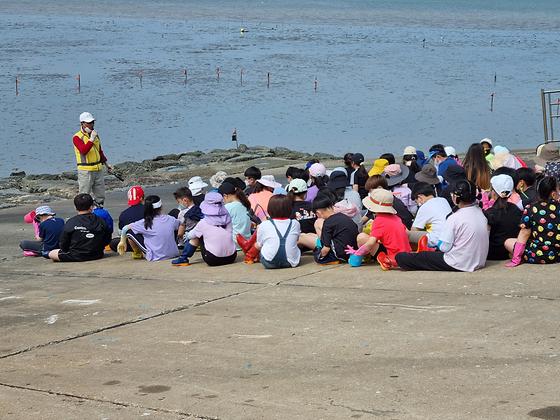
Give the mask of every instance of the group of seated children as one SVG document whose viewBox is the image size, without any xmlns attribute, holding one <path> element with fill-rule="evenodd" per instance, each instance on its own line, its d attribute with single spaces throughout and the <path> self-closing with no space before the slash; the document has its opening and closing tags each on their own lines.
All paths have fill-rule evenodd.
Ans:
<svg viewBox="0 0 560 420">
<path fill-rule="evenodd" d="M 550 162 L 539 162 L 543 169 L 539 174 L 499 148 L 493 161 L 487 138 L 479 144 L 473 144 L 461 162 L 452 148 L 434 144 L 427 159 L 411 145 L 404 150 L 402 164 L 388 153 L 375 160 L 369 173 L 365 168 L 363 154 L 345 155 L 345 166 L 329 171 L 318 160 L 310 161 L 305 168 L 290 167 L 285 174 L 289 184 L 284 187 L 271 175 L 262 175 L 258 168 L 252 167 L 245 172 L 245 180 L 228 176 L 222 170 L 210 179 L 212 189 L 199 177 L 190 178 L 188 186 L 179 188 L 173 193 L 178 206 L 166 214 L 161 198 L 155 195 L 145 197 L 141 186 L 133 186 L 128 192 L 128 207 L 119 217 L 120 238 L 111 239 L 112 220 L 106 210 L 96 207 L 88 194 L 78 194 L 73 201 L 79 214 L 65 223 L 47 206 L 41 206 L 25 218 L 36 225 L 36 240 L 20 243 L 25 255 L 41 255 L 56 261 L 86 261 L 102 258 L 105 246 L 120 253 L 132 252 L 133 258 L 154 261 L 172 259 L 173 266 L 187 266 L 197 249 L 208 266 L 234 264 L 239 250 L 244 251 L 246 263 L 260 262 L 266 269 L 298 267 L 302 253 L 310 251 L 318 264 L 337 264 L 346 262 L 356 267 L 373 258 L 384 269 L 462 271 L 471 272 L 484 267 L 487 260 L 511 260 L 505 265 L 512 267 L 522 263 L 557 263 L 560 252 L 560 213 L 557 178 L 547 171 Z"/>
</svg>

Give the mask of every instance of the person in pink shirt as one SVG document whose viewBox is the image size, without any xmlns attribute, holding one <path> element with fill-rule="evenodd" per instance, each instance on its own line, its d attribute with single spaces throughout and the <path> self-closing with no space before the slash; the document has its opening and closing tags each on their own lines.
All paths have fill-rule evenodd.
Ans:
<svg viewBox="0 0 560 420">
<path fill-rule="evenodd" d="M 276 182 L 273 175 L 265 175 L 256 181 L 254 190 L 248 197 L 252 209 L 256 216 L 262 221 L 266 220 L 268 216 L 267 211 L 269 201 L 273 194 L 274 189 L 282 187 L 280 183 Z"/>
<path fill-rule="evenodd" d="M 208 192 L 200 206 L 200 208 L 204 216 L 191 231 L 187 232 L 187 238 L 182 255 L 178 258 L 172 261 L 173 266 L 185 266 L 190 265 L 189 258 L 193 256 L 198 246 L 200 246 L 203 260 L 210 266 L 220 266 L 234 263 L 237 255 L 237 247 L 233 240 L 233 231 L 232 220 L 230 215 L 224 204 L 223 197 L 219 192 Z"/>
</svg>

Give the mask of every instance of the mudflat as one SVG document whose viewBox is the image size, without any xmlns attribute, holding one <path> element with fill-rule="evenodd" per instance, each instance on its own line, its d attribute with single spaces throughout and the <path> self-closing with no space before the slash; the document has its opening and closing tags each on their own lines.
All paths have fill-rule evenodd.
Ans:
<svg viewBox="0 0 560 420">
<path fill-rule="evenodd" d="M 485 418 L 558 418 L 560 359 L 558 321 L 560 299 L 557 266 L 523 266 L 506 270 L 501 263 L 489 263 L 487 268 L 475 273 L 382 272 L 378 265 L 320 267 L 306 254 L 299 268 L 267 271 L 260 265 L 245 266 L 240 255 L 235 265 L 210 269 L 196 254 L 190 267 L 172 267 L 170 262 L 149 263 L 111 254 L 99 262 L 56 264 L 41 258 L 23 258 L 17 246 L 20 240 L 33 238 L 32 228 L 21 221 L 26 208 L 0 209 L 0 418 L 7 419 L 45 418 L 116 419 L 156 418 L 248 419 Z M 109 209 L 115 218 L 126 202 L 124 191 L 116 191 L 108 196 Z M 50 203 L 62 218 L 74 214 L 70 200 Z M 168 204 L 173 186 L 162 186 L 147 192 L 159 193 Z"/>
</svg>

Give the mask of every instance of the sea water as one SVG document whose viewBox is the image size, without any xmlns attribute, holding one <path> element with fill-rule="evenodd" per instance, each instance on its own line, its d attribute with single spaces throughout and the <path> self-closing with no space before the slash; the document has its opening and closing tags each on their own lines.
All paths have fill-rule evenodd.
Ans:
<svg viewBox="0 0 560 420">
<path fill-rule="evenodd" d="M 71 137 L 79 127 L 78 115 L 84 111 L 92 111 L 109 162 L 140 160 L 167 153 L 232 147 L 231 131 L 237 129 L 239 143 L 287 147 L 307 151 L 322 151 L 340 154 L 359 151 L 370 157 L 389 150 L 399 155 L 407 144 L 426 150 L 433 143 L 444 143 L 462 151 L 485 136 L 511 148 L 536 146 L 543 138 L 540 89 L 560 88 L 560 2 L 556 0 L 510 1 L 454 0 L 350 0 L 200 1 L 106 0 L 87 3 L 64 0 L 0 1 L 0 144 L 4 156 L 0 161 L 0 177 L 16 169 L 34 173 L 52 173 L 75 168 Z M 76 76 L 80 74 L 81 88 L 78 93 Z"/>
</svg>

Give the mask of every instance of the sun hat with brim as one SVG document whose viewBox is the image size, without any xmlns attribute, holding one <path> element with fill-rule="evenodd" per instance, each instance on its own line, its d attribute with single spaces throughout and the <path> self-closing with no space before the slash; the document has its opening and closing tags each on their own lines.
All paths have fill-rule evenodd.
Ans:
<svg viewBox="0 0 560 420">
<path fill-rule="evenodd" d="M 265 175 L 256 181 L 257 182 L 266 187 L 268 187 L 274 189 L 281 187 L 281 184 L 275 181 L 275 179 L 273 175 Z"/>
<path fill-rule="evenodd" d="M 290 192 L 294 192 L 295 194 L 299 194 L 307 191 L 308 189 L 307 182 L 302 179 L 300 179 L 296 178 L 291 181 L 288 186 L 287 191 Z"/>
<path fill-rule="evenodd" d="M 36 208 L 35 213 L 36 216 L 47 215 L 55 216 L 53 215 L 57 214 L 52 210 L 50 206 L 40 206 Z"/>
<path fill-rule="evenodd" d="M 216 192 L 208 192 L 205 196 L 204 201 L 200 205 L 200 211 L 204 214 L 204 218 L 205 222 L 209 223 L 215 226 L 220 226 L 229 224 L 231 222 L 231 218 L 228 211 L 224 205 L 223 197 L 220 193 Z"/>
<path fill-rule="evenodd" d="M 402 182 L 409 177 L 409 169 L 406 165 L 400 164 L 392 164 L 386 166 L 384 170 L 382 175 L 387 179 L 387 183 L 389 187 L 394 186 Z"/>
<path fill-rule="evenodd" d="M 422 167 L 421 171 L 415 174 L 415 179 L 420 182 L 424 182 L 432 185 L 436 185 L 440 183 L 440 181 L 437 175 L 437 171 L 434 165 L 430 164 L 426 164 Z"/>
<path fill-rule="evenodd" d="M 321 163 L 315 163 L 310 166 L 309 171 L 309 175 L 315 177 L 320 177 L 325 176 L 326 172 L 326 170 L 325 166 Z"/>
<path fill-rule="evenodd" d="M 218 171 L 217 173 L 211 176 L 209 180 L 210 184 L 213 188 L 219 188 L 219 187 L 224 181 L 227 177 L 228 175 L 226 172 L 222 171 Z"/>
<path fill-rule="evenodd" d="M 415 147 L 413 146 L 408 146 L 406 147 L 405 147 L 403 152 L 403 156 L 408 155 L 416 155 L 417 151 Z"/>
<path fill-rule="evenodd" d="M 208 184 L 204 182 L 200 176 L 197 176 L 190 178 L 188 182 L 188 186 L 194 196 L 199 195 L 203 188 L 207 187 L 209 185 Z"/>
<path fill-rule="evenodd" d="M 372 167 L 368 173 L 369 176 L 379 175 L 382 174 L 385 168 L 389 163 L 388 160 L 384 159 L 376 159 L 374 162 Z"/>
<path fill-rule="evenodd" d="M 534 160 L 537 165 L 544 167 L 547 162 L 553 162 L 560 161 L 560 152 L 557 143 L 546 143 L 541 145 L 537 148 L 537 155 Z"/>
<path fill-rule="evenodd" d="M 504 174 L 500 174 L 492 177 L 490 181 L 493 189 L 500 197 L 505 198 L 509 198 L 514 190 L 514 182 L 512 177 L 508 175 Z"/>
<path fill-rule="evenodd" d="M 395 214 L 397 213 L 393 206 L 394 198 L 393 194 L 389 191 L 382 188 L 378 188 L 371 191 L 368 196 L 363 199 L 362 202 L 365 208 L 366 208 L 374 213 L 382 213 Z"/>
<path fill-rule="evenodd" d="M 90 123 L 91 122 L 95 121 L 95 119 L 91 113 L 87 112 L 84 112 L 80 114 L 80 122 Z"/>
</svg>

